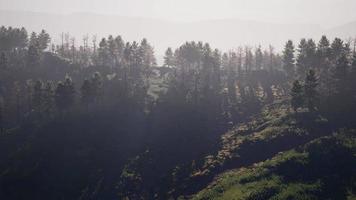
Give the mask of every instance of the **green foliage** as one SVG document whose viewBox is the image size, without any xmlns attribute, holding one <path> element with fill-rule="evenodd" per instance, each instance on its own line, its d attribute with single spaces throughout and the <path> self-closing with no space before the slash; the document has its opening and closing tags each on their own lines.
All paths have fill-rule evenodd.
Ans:
<svg viewBox="0 0 356 200">
<path fill-rule="evenodd" d="M 302 107 L 302 106 L 304 102 L 303 95 L 303 87 L 299 82 L 298 80 L 297 80 L 293 82 L 293 85 L 291 91 L 291 105 L 295 112 L 299 109 L 298 108 Z"/>
<path fill-rule="evenodd" d="M 321 198 L 341 199 L 347 191 L 349 198 L 353 197 L 352 190 L 341 181 L 351 173 L 349 168 L 354 160 L 349 150 L 353 148 L 354 142 L 349 136 L 323 139 L 292 151 L 280 153 L 302 145 L 311 140 L 330 133 L 341 126 L 329 117 L 335 114 L 345 126 L 353 127 L 355 90 L 353 76 L 356 71 L 356 59 L 350 57 L 350 45 L 337 38 L 330 47 L 327 37 L 322 37 L 317 47 L 312 39 L 303 39 L 298 48 L 298 55 L 294 58 L 294 46 L 292 41 L 287 42 L 282 57 L 271 45 L 266 51 L 260 46 L 254 48 L 247 46 L 225 53 L 211 47 L 207 42 L 187 42 L 176 49 L 167 48 L 164 67 L 157 66 L 153 48 L 147 40 L 127 42 L 119 36 L 110 36 L 100 39 L 98 46 L 95 36 L 90 43 L 87 35 L 83 39 L 83 45 L 77 46 L 74 38 L 67 34 L 62 34 L 61 43 L 47 48 L 51 37 L 43 30 L 28 37 L 25 29 L 0 27 L 0 104 L 0 121 L 1 125 L 0 144 L 0 199 L 112 199 L 119 198 L 142 199 L 176 199 L 181 195 L 189 195 L 203 188 L 217 173 L 233 168 L 221 182 L 205 190 L 212 195 L 205 198 L 220 196 L 230 199 L 306 199 Z M 292 89 L 292 105 L 295 109 L 306 106 L 311 112 L 290 113 L 288 99 L 290 83 L 294 80 L 295 59 L 299 78 L 305 79 L 304 87 L 297 80 Z M 327 109 L 332 96 L 339 100 L 333 107 L 338 108 L 344 107 L 341 118 L 334 110 Z M 318 99 L 322 99 L 324 104 L 319 110 Z M 332 160 L 329 155 L 337 155 Z M 324 174 L 331 175 L 329 180 Z M 331 191 L 339 196 L 332 196 Z M 79 93 L 80 101 L 76 100 Z"/>
<path fill-rule="evenodd" d="M 295 66 L 294 61 L 295 63 L 294 56 L 294 52 L 295 52 L 293 43 L 290 39 L 285 45 L 285 47 L 283 53 L 283 66 L 284 70 L 287 74 L 287 76 L 291 79 L 293 79 L 295 72 Z"/>
<path fill-rule="evenodd" d="M 71 79 L 70 77 L 66 77 L 64 81 L 65 82 L 58 82 L 55 92 L 55 100 L 57 108 L 61 111 L 65 111 L 69 109 L 74 103 L 75 99 L 75 91 L 74 84 Z"/>
<path fill-rule="evenodd" d="M 262 162 L 250 167 L 228 172 L 220 175 L 214 184 L 195 195 L 192 199 L 273 199 L 277 200 L 288 199 L 311 199 L 330 198 L 332 199 L 350 195 L 347 191 L 353 186 L 349 184 L 355 178 L 351 173 L 356 166 L 356 158 L 353 154 L 356 148 L 355 141 L 354 132 L 346 131 L 346 133 L 341 133 L 336 136 L 322 138 L 314 141 L 296 150 L 292 150 L 278 155 L 269 160 Z M 336 157 L 340 153 L 345 153 L 346 157 Z M 319 166 L 323 166 L 323 170 L 319 170 Z M 340 167 L 347 171 L 339 171 Z M 335 177 L 329 177 L 332 173 Z M 335 187 L 333 191 L 329 191 L 333 187 Z M 347 167 L 343 166 L 348 163 Z M 312 175 L 308 174 L 316 172 Z M 339 185 L 341 181 L 343 184 Z"/>
<path fill-rule="evenodd" d="M 310 70 L 307 74 L 305 80 L 304 86 L 305 102 L 307 108 L 312 112 L 316 110 L 317 108 L 319 98 L 317 90 L 318 82 L 316 75 L 314 70 Z"/>
</svg>

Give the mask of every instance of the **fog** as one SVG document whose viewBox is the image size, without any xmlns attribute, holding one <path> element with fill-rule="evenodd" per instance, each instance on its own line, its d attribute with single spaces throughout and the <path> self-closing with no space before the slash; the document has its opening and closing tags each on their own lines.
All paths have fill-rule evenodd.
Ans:
<svg viewBox="0 0 356 200">
<path fill-rule="evenodd" d="M 356 1 L 352 0 L 271 0 L 267 1 L 263 0 L 172 0 L 73 0 L 52 1 L 42 0 L 0 0 L 0 24 L 7 26 L 24 26 L 30 31 L 39 31 L 44 28 L 51 34 L 53 43 L 58 43 L 61 32 L 70 33 L 78 42 L 82 41 L 82 37 L 87 34 L 91 37 L 96 34 L 98 38 L 110 35 L 121 35 L 129 41 L 147 38 L 155 48 L 157 57 L 162 57 L 164 50 L 170 46 L 175 48 L 186 41 L 198 40 L 208 42 L 215 46 L 224 50 L 233 49 L 240 45 L 262 46 L 266 48 L 271 44 L 279 51 L 284 44 L 280 42 L 289 39 L 298 40 L 303 37 L 311 37 L 317 40 L 323 35 L 345 39 L 356 36 L 356 26 L 353 25 L 356 20 Z"/>
<path fill-rule="evenodd" d="M 213 19 L 233 18 L 282 23 L 307 23 L 318 24 L 324 26 L 333 26 L 348 22 L 356 19 L 356 14 L 354 11 L 356 7 L 356 1 L 352 0 L 287 0 L 209 0 L 112 0 L 65 0 L 59 1 L 37 0 L 0 0 L 0 8 L 10 10 L 21 10 L 43 12 L 67 14 L 75 12 L 88 12 L 100 14 L 112 14 L 124 16 L 136 16 L 148 18 L 156 18 L 165 20 L 186 21 L 191 21 Z"/>
</svg>

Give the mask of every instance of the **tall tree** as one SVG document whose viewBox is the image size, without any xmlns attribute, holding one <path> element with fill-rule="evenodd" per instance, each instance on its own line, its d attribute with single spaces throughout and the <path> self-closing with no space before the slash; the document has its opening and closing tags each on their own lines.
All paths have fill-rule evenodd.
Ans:
<svg viewBox="0 0 356 200">
<path fill-rule="evenodd" d="M 261 70 L 263 67 L 263 53 L 261 47 L 261 45 L 260 45 L 256 48 L 255 53 L 255 64 L 256 70 Z"/>
<path fill-rule="evenodd" d="M 38 35 L 37 39 L 38 45 L 40 51 L 43 51 L 47 49 L 49 44 L 51 40 L 49 34 L 44 30 L 42 30 Z"/>
<path fill-rule="evenodd" d="M 75 88 L 71 78 L 67 76 L 64 81 L 65 82 L 58 82 L 55 92 L 55 102 L 57 107 L 59 111 L 68 111 L 69 108 L 74 104 L 75 98 Z"/>
<path fill-rule="evenodd" d="M 34 68 L 39 67 L 40 63 L 40 52 L 38 46 L 39 45 L 30 45 L 27 53 L 27 60 L 26 64 L 29 68 L 33 69 Z"/>
<path fill-rule="evenodd" d="M 318 45 L 316 53 L 317 59 L 317 66 L 316 71 L 318 72 L 316 73 L 320 75 L 320 86 L 319 84 L 320 89 L 320 93 L 325 96 L 328 96 L 330 93 L 330 89 L 331 75 L 330 71 L 331 67 L 330 57 L 331 53 L 330 43 L 326 36 L 322 36 L 322 37 L 319 42 Z"/>
<path fill-rule="evenodd" d="M 305 81 L 304 87 L 305 103 L 308 109 L 312 112 L 316 110 L 317 109 L 318 101 L 318 91 L 317 93 L 318 80 L 317 78 L 314 70 L 309 70 L 309 71 L 306 76 Z"/>
<path fill-rule="evenodd" d="M 309 39 L 307 40 L 303 38 L 300 42 L 300 43 L 298 47 L 297 66 L 297 70 L 299 77 L 303 79 L 308 71 L 312 69 L 315 70 L 316 58 L 316 45 L 314 41 L 315 40 Z"/>
<path fill-rule="evenodd" d="M 35 112 L 37 116 L 37 117 L 41 118 L 43 116 L 41 116 L 43 109 L 43 82 L 41 80 L 37 80 L 34 84 L 33 89 L 32 98 L 32 103 L 33 109 Z"/>
<path fill-rule="evenodd" d="M 0 57 L 0 69 L 7 69 L 8 67 L 8 59 L 5 53 L 6 52 L 1 52 Z"/>
<path fill-rule="evenodd" d="M 174 65 L 174 57 L 172 49 L 170 47 L 166 50 L 164 58 L 164 66 L 169 67 L 175 66 Z"/>
<path fill-rule="evenodd" d="M 294 111 L 297 112 L 298 108 L 302 107 L 303 105 L 303 87 L 298 80 L 295 80 L 293 83 L 293 85 L 291 91 L 291 105 Z"/>
<path fill-rule="evenodd" d="M 283 68 L 286 73 L 288 78 L 291 79 L 294 77 L 295 72 L 295 68 L 294 51 L 295 53 L 293 42 L 290 40 L 288 40 L 288 41 L 285 45 L 283 53 Z"/>
</svg>

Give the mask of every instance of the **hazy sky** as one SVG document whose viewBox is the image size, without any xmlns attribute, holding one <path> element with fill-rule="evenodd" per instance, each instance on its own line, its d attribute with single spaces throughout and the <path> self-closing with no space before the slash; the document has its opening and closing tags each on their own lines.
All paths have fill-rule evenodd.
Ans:
<svg viewBox="0 0 356 200">
<path fill-rule="evenodd" d="M 36 11 L 54 13 L 63 13 L 86 12 L 105 14 L 112 14 L 126 16 L 137 16 L 163 19 L 167 20 L 190 21 L 209 19 L 234 18 L 276 22 L 281 23 L 291 22 L 294 23 L 308 23 L 319 24 L 323 26 L 329 26 L 336 25 L 356 20 L 356 0 L 0 0 L 0 9 L 17 10 Z"/>
</svg>

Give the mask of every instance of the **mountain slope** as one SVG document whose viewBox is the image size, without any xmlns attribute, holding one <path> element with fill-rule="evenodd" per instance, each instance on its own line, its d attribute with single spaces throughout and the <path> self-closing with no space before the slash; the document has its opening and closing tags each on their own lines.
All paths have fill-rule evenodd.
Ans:
<svg viewBox="0 0 356 200">
<path fill-rule="evenodd" d="M 295 148 L 317 138 L 331 134 L 333 129 L 328 122 L 328 120 L 317 114 L 306 112 L 294 113 L 289 111 L 288 105 L 283 101 L 277 101 L 277 102 L 264 108 L 261 113 L 251 118 L 251 120 L 237 125 L 229 131 L 221 136 L 221 143 L 218 151 L 214 154 L 207 156 L 201 161 L 196 161 L 197 167 L 193 168 L 189 177 L 183 178 L 182 182 L 173 188 L 173 194 L 187 196 L 197 192 L 205 187 L 211 182 L 216 175 L 225 171 L 242 167 L 246 167 L 270 158 L 279 153 L 285 151 Z"/>
<path fill-rule="evenodd" d="M 356 196 L 355 188 L 356 168 L 356 142 L 355 131 L 346 131 L 334 136 L 322 137 L 294 150 L 287 151 L 276 156 L 271 159 L 256 164 L 247 168 L 242 168 L 225 173 L 221 175 L 205 189 L 195 195 L 193 199 L 197 200 L 202 199 L 234 199 L 238 200 L 249 199 L 318 199 L 354 199 Z"/>
</svg>

